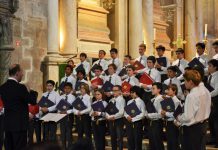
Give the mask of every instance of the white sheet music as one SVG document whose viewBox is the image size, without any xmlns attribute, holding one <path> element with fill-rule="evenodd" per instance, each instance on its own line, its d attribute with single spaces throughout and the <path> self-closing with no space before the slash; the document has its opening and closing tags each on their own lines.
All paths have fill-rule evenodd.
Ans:
<svg viewBox="0 0 218 150">
<path fill-rule="evenodd" d="M 64 118 L 67 114 L 52 113 L 51 113 L 46 114 L 44 117 L 43 117 L 39 120 L 41 120 L 45 122 L 54 121 L 52 122 L 57 122 Z"/>
</svg>

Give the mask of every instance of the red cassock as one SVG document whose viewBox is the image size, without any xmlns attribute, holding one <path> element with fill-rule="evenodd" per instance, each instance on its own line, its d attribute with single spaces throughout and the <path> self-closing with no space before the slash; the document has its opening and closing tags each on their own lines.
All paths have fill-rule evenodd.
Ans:
<svg viewBox="0 0 218 150">
<path fill-rule="evenodd" d="M 125 93 L 130 93 L 131 84 L 127 83 L 129 82 L 124 81 L 122 84 L 122 92 Z"/>
<path fill-rule="evenodd" d="M 0 108 L 3 108 L 3 102 L 1 96 L 0 99 Z"/>
<path fill-rule="evenodd" d="M 100 78 L 98 77 L 96 78 L 92 80 L 91 79 L 91 84 L 98 85 L 103 85 L 103 80 Z"/>
<path fill-rule="evenodd" d="M 37 105 L 29 105 L 29 112 L 33 115 L 37 115 L 35 114 L 39 113 L 39 106 Z"/>
<path fill-rule="evenodd" d="M 153 84 L 154 81 L 153 80 L 147 73 L 144 73 L 140 78 L 139 82 L 144 84 L 149 85 Z"/>
<path fill-rule="evenodd" d="M 139 61 L 135 61 L 133 64 L 133 65 L 135 69 L 136 70 L 140 70 L 145 68 Z"/>
</svg>

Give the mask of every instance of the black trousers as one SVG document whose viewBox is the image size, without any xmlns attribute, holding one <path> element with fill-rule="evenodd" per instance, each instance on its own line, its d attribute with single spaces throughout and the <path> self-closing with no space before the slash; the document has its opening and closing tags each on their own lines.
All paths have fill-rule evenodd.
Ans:
<svg viewBox="0 0 218 150">
<path fill-rule="evenodd" d="M 41 122 L 40 120 L 35 118 L 36 119 L 33 119 L 29 121 L 28 132 L 28 144 L 32 144 L 33 143 L 33 139 L 34 131 L 36 135 L 36 139 L 37 143 L 40 143 L 41 141 Z"/>
<path fill-rule="evenodd" d="M 163 121 L 161 120 L 154 120 L 156 121 L 152 120 L 154 121 L 149 121 L 149 150 L 164 150 L 163 139 Z"/>
<path fill-rule="evenodd" d="M 57 124 L 54 122 L 44 122 L 43 125 L 43 141 L 46 142 L 56 142 L 56 136 Z"/>
<path fill-rule="evenodd" d="M 119 118 L 121 119 L 118 119 L 114 121 L 110 121 L 109 123 L 109 127 L 111 138 L 111 140 L 112 150 L 117 150 L 117 146 L 119 150 L 122 150 L 123 148 L 123 130 L 124 122 L 123 118 Z"/>
<path fill-rule="evenodd" d="M 143 125 L 142 120 L 134 122 L 135 123 L 131 123 L 126 120 L 126 130 L 127 134 L 128 146 L 128 150 L 142 150 L 142 146 L 143 132 L 142 134 L 143 129 Z"/>
<path fill-rule="evenodd" d="M 16 131 L 10 132 L 12 131 L 6 131 L 5 134 L 5 140 L 4 144 L 5 146 L 5 150 L 21 150 L 25 148 L 27 144 L 27 131 L 18 131 L 14 132 Z"/>
<path fill-rule="evenodd" d="M 167 146 L 167 150 L 179 150 L 179 128 L 175 126 L 173 121 L 166 121 L 165 127 L 166 125 L 166 130 Z"/>
<path fill-rule="evenodd" d="M 183 126 L 182 129 L 182 150 L 204 150 L 206 149 L 205 145 L 205 141 L 203 140 L 205 140 L 206 132 L 205 133 L 206 129 L 206 122 L 202 122 L 204 123 L 198 123 L 194 125 L 190 126 Z"/>
<path fill-rule="evenodd" d="M 60 127 L 61 135 L 62 146 L 64 149 L 68 148 L 72 146 L 72 142 L 73 138 L 72 135 L 72 131 L 74 119 L 74 115 L 72 114 L 71 114 L 67 116 L 63 119 L 62 120 L 60 123 Z"/>
<path fill-rule="evenodd" d="M 78 138 L 81 139 L 83 138 L 83 134 L 85 134 L 85 137 L 91 139 L 91 117 L 87 114 L 83 114 L 85 115 L 77 116 L 76 117 L 76 125 L 78 134 Z"/>
<path fill-rule="evenodd" d="M 4 141 L 4 115 L 0 115 L 0 150 L 2 150 Z"/>
<path fill-rule="evenodd" d="M 105 150 L 105 139 L 106 125 L 106 121 L 104 120 L 100 121 L 92 121 L 92 125 L 94 138 L 95 146 L 96 150 Z"/>
</svg>

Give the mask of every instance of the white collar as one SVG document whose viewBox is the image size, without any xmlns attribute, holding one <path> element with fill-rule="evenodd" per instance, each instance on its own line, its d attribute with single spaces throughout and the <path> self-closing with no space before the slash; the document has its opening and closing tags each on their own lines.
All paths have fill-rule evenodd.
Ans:
<svg viewBox="0 0 218 150">
<path fill-rule="evenodd" d="M 7 79 L 12 80 L 13 80 L 17 82 L 18 83 L 19 83 L 14 77 L 10 77 Z"/>
</svg>

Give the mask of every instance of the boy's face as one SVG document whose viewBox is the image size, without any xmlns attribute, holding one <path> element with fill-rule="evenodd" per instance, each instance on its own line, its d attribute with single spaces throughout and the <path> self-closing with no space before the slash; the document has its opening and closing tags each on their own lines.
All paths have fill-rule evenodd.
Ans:
<svg viewBox="0 0 218 150">
<path fill-rule="evenodd" d="M 71 93 L 72 89 L 73 88 L 69 86 L 65 86 L 64 89 L 64 93 L 68 95 L 69 94 Z"/>
<path fill-rule="evenodd" d="M 86 91 L 84 86 L 83 85 L 80 87 L 80 91 L 82 95 L 86 94 Z"/>
<path fill-rule="evenodd" d="M 80 56 L 80 61 L 82 62 L 86 60 L 86 57 Z"/>
<path fill-rule="evenodd" d="M 103 71 L 95 69 L 95 76 L 100 76 L 102 72 Z"/>
<path fill-rule="evenodd" d="M 208 67 L 208 71 L 209 73 L 213 73 L 216 72 L 216 67 L 215 67 L 211 64 L 209 62 Z"/>
<path fill-rule="evenodd" d="M 113 52 L 110 52 L 111 58 L 113 59 L 117 58 L 117 53 Z"/>
<path fill-rule="evenodd" d="M 128 76 L 132 76 L 134 73 L 134 71 L 130 68 L 125 69 L 127 70 L 127 74 Z"/>
<path fill-rule="evenodd" d="M 65 68 L 65 74 L 68 76 L 72 74 L 72 71 L 70 67 L 66 67 L 68 68 Z"/>
<path fill-rule="evenodd" d="M 99 59 L 103 59 L 105 57 L 104 52 L 100 51 L 99 52 Z"/>
<path fill-rule="evenodd" d="M 111 66 L 109 66 L 108 69 L 109 74 L 112 75 L 116 72 L 115 71 L 113 67 Z"/>
<path fill-rule="evenodd" d="M 138 97 L 137 96 L 135 92 L 130 92 L 130 96 L 134 99 Z"/>
<path fill-rule="evenodd" d="M 190 90 L 191 89 L 193 84 L 192 80 L 189 81 L 185 80 L 185 85 L 186 89 Z"/>
<path fill-rule="evenodd" d="M 169 69 L 168 68 L 167 73 L 169 78 L 174 78 L 176 75 L 177 74 L 173 71 Z"/>
<path fill-rule="evenodd" d="M 145 48 L 143 47 L 139 47 L 139 53 L 141 56 L 144 55 L 145 51 Z"/>
<path fill-rule="evenodd" d="M 164 51 L 162 50 L 157 50 L 157 55 L 159 56 L 163 56 L 164 55 Z"/>
<path fill-rule="evenodd" d="M 147 60 L 147 64 L 148 68 L 154 68 L 154 62 L 153 64 L 152 60 Z"/>
<path fill-rule="evenodd" d="M 102 98 L 102 94 L 98 91 L 95 92 L 95 97 L 97 100 L 101 100 Z"/>
<path fill-rule="evenodd" d="M 218 45 L 214 45 L 213 48 L 215 51 L 217 55 L 218 52 Z"/>
<path fill-rule="evenodd" d="M 180 52 L 176 52 L 177 59 L 181 59 L 184 58 L 184 54 Z"/>
<path fill-rule="evenodd" d="M 129 64 L 130 63 L 130 59 L 128 57 L 124 57 L 124 61 L 123 61 L 125 65 Z"/>
<path fill-rule="evenodd" d="M 46 86 L 46 90 L 50 92 L 53 90 L 54 86 L 52 84 L 48 83 Z"/>
<path fill-rule="evenodd" d="M 175 91 L 172 90 L 172 88 L 168 88 L 166 91 L 167 95 L 170 96 L 175 96 Z"/>
<path fill-rule="evenodd" d="M 160 94 L 160 88 L 159 90 L 155 84 L 153 87 L 152 85 L 152 95 L 156 95 Z"/>
<path fill-rule="evenodd" d="M 197 52 L 199 56 L 203 55 L 204 51 L 204 49 L 199 46 L 196 47 L 197 51 Z"/>
<path fill-rule="evenodd" d="M 118 87 L 113 87 L 113 89 L 112 89 L 114 97 L 118 97 L 121 93 L 121 92 Z"/>
<path fill-rule="evenodd" d="M 79 72 L 78 71 L 77 76 L 81 81 L 84 77 L 84 76 L 81 72 Z"/>
</svg>

